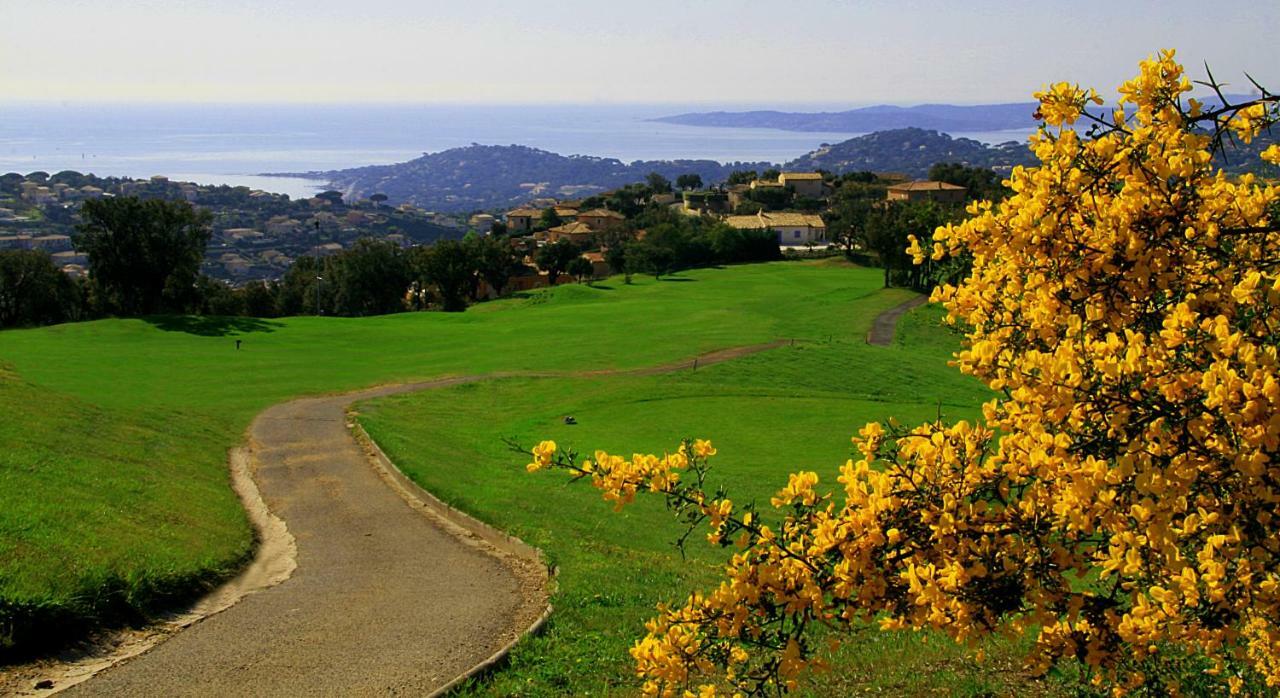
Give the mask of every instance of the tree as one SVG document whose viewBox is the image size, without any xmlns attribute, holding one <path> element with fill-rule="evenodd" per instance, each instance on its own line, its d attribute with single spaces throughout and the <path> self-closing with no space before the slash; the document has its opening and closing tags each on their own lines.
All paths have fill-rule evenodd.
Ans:
<svg viewBox="0 0 1280 698">
<path fill-rule="evenodd" d="M 56 267 L 47 253 L 33 250 L 0 251 L 0 328 L 53 324 L 80 318 L 82 301 L 77 285 Z"/>
<path fill-rule="evenodd" d="M 472 287 L 475 276 L 475 265 L 467 247 L 457 240 L 441 240 L 430 246 L 411 249 L 411 263 L 414 274 L 423 286 L 433 285 L 439 293 L 443 311 L 454 312 L 464 310 L 466 306 L 466 296 Z"/>
<path fill-rule="evenodd" d="M 695 173 L 679 175 L 676 180 L 676 187 L 682 190 L 694 190 L 702 188 L 703 184 L 701 176 Z"/>
<path fill-rule="evenodd" d="M 1001 177 L 988 168 L 976 167 L 969 167 L 960 163 L 938 163 L 931 167 L 928 174 L 930 180 L 945 182 L 966 188 L 966 195 L 969 200 L 987 200 L 996 201 L 1005 198 L 1010 192 L 1003 186 Z"/>
<path fill-rule="evenodd" d="M 511 276 L 517 272 L 522 265 L 521 259 L 514 250 L 509 239 L 505 236 L 487 236 L 475 241 L 470 252 L 480 278 L 484 280 L 497 296 L 502 296 Z"/>
<path fill-rule="evenodd" d="M 554 286 L 559 275 L 566 271 L 571 261 L 581 256 L 578 246 L 567 240 L 559 240 L 559 241 L 545 245 L 537 250 L 534 256 L 534 260 L 540 270 L 545 271 L 548 275 L 548 284 Z"/>
<path fill-rule="evenodd" d="M 759 176 L 757 172 L 753 171 L 742 170 L 731 172 L 726 181 L 727 185 L 733 185 L 748 184 L 752 181 L 756 180 Z"/>
<path fill-rule="evenodd" d="M 539 227 L 544 230 L 562 225 L 563 221 L 553 206 L 543 210 L 539 218 Z"/>
<path fill-rule="evenodd" d="M 667 178 L 656 172 L 652 172 L 646 176 L 646 185 L 651 195 L 666 193 L 672 192 L 672 184 Z"/>
<path fill-rule="evenodd" d="M 867 243 L 866 227 L 872 215 L 874 206 L 882 205 L 863 198 L 844 199 L 836 198 L 827 216 L 828 230 L 832 240 L 844 250 L 846 257 L 851 257 L 858 247 Z"/>
<path fill-rule="evenodd" d="M 674 270 L 676 262 L 676 254 L 670 247 L 656 244 L 647 239 L 643 241 L 635 242 L 628 246 L 627 254 L 628 266 L 636 271 L 652 274 L 657 279 L 669 274 Z"/>
<path fill-rule="evenodd" d="M 265 318 L 276 317 L 278 314 L 275 286 L 262 281 L 253 281 L 242 287 L 240 291 L 245 314 L 251 317 Z"/>
<path fill-rule="evenodd" d="M 390 242 L 362 237 L 335 258 L 331 282 L 334 286 L 334 306 L 337 314 L 349 316 L 362 316 L 388 314 L 404 310 L 404 297 L 414 275 L 404 250 Z"/>
<path fill-rule="evenodd" d="M 585 462 L 545 441 L 534 448 L 530 471 L 554 466 L 588 478 L 621 507 L 639 492 L 658 491 L 683 520 L 709 527 L 709 541 L 736 549 L 719 588 L 661 612 L 632 652 L 647 693 L 673 695 L 711 669 L 736 688 L 756 694 L 794 688 L 802 672 L 821 664 L 815 627 L 937 630 L 963 643 L 997 633 L 1030 640 L 1029 666 L 1040 673 L 1066 666 L 1096 687 L 1159 696 L 1178 692 L 1267 694 L 1280 685 L 1280 550 L 1275 533 L 1280 479 L 1280 189 L 1249 176 L 1225 178 L 1210 157 L 1231 137 L 1247 143 L 1280 119 L 1280 98 L 1272 95 L 1210 108 L 1181 96 L 1192 88 L 1170 50 L 1143 62 L 1139 77 L 1120 86 L 1122 112 L 1091 116 L 1086 105 L 1103 103 L 1095 92 L 1062 82 L 1038 94 L 1043 125 L 1031 144 L 1041 165 L 1014 171 L 1008 200 L 977 204 L 971 219 L 935 230 L 931 250 L 913 240 L 914 258 L 972 254 L 973 270 L 958 286 L 941 286 L 932 296 L 967 335 L 955 364 L 995 391 L 978 420 L 903 426 L 868 423 L 854 439 L 859 454 L 840 468 L 839 488 L 830 492 L 815 471 L 793 473 L 765 512 L 701 489 L 714 448 L 706 441 L 686 442 L 664 457 L 637 455 L 630 460 L 600 452 Z M 1071 128 L 1081 118 L 1097 125 L 1087 137 Z M 1265 161 L 1280 164 L 1280 145 L 1262 151 Z"/>
<path fill-rule="evenodd" d="M 195 314 L 217 316 L 238 316 L 244 314 L 244 308 L 243 297 L 230 287 L 228 283 L 202 274 L 196 281 L 197 296 L 198 300 L 196 305 L 189 310 Z"/>
<path fill-rule="evenodd" d="M 627 259 L 626 244 L 619 242 L 609 246 L 604 253 L 604 257 L 606 262 L 615 273 L 623 273 L 625 284 L 630 284 L 632 272 Z"/>
<path fill-rule="evenodd" d="M 187 202 L 122 197 L 85 201 L 80 211 L 82 221 L 74 238 L 75 247 L 88 255 L 90 275 L 96 294 L 109 311 L 130 315 L 145 315 L 160 312 L 184 312 L 195 299 L 195 286 L 201 261 L 210 236 L 212 217 L 208 210 L 195 210 Z"/>
<path fill-rule="evenodd" d="M 861 244 L 877 254 L 884 269 L 884 287 L 891 287 L 896 274 L 903 285 L 922 290 L 928 269 L 915 265 L 907 250 L 911 237 L 923 235 L 946 222 L 951 217 L 952 212 L 930 201 L 894 201 L 890 202 L 878 202 L 866 209 L 861 220 L 850 221 L 855 225 L 860 225 Z"/>
<path fill-rule="evenodd" d="M 278 314 L 286 316 L 333 313 L 334 306 L 335 286 L 332 281 L 334 276 L 333 258 L 323 258 L 307 256 L 297 258 L 276 287 L 276 295 Z"/>
<path fill-rule="evenodd" d="M 578 256 L 569 262 L 566 267 L 566 273 L 573 277 L 581 284 L 584 279 L 588 280 L 592 278 L 594 273 L 594 268 L 591 262 L 584 257 Z"/>
<path fill-rule="evenodd" d="M 388 196 L 382 193 L 374 193 L 368 198 L 373 204 L 374 202 L 375 207 L 380 207 L 382 203 L 386 202 L 388 200 Z"/>
<path fill-rule="evenodd" d="M 332 206 L 339 206 L 343 204 L 343 193 L 333 190 L 327 190 L 322 192 L 315 194 L 314 198 L 328 202 Z"/>
</svg>

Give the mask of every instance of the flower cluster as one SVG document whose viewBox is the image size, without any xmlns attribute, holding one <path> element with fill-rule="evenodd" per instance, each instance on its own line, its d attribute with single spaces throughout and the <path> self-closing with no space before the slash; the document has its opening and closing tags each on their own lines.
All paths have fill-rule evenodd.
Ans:
<svg viewBox="0 0 1280 698">
<path fill-rule="evenodd" d="M 937 229 L 929 246 L 912 241 L 916 260 L 968 255 L 973 269 L 960 284 L 938 287 L 933 295 L 967 336 L 954 364 L 997 392 L 977 422 L 936 422 L 911 428 L 867 424 L 853 440 L 859 456 L 842 465 L 834 492 L 813 472 L 797 472 L 772 500 L 771 526 L 754 511 L 703 489 L 711 444 L 686 441 L 673 455 L 621 458 L 602 453 L 584 462 L 536 451 L 534 465 L 572 468 L 620 506 L 642 491 L 661 492 L 691 525 L 709 526 L 708 540 L 733 549 L 720 586 L 661 612 L 632 651 L 647 694 L 678 695 L 705 674 L 746 693 L 785 690 L 822 661 L 808 629 L 817 626 L 935 629 L 965 643 L 999 632 L 1035 636 L 1028 663 L 1039 672 L 1072 661 L 1086 679 L 1119 693 L 1146 685 L 1166 692 L 1182 680 L 1165 657 L 1194 668 L 1196 684 L 1231 692 L 1280 686 L 1280 538 L 1275 535 L 1280 486 L 1280 190 L 1249 175 L 1229 178 L 1214 166 L 1214 151 L 1225 136 L 1249 142 L 1280 117 L 1274 96 L 1210 109 L 1184 96 L 1192 88 L 1171 50 L 1143 62 L 1139 76 L 1121 86 L 1120 108 L 1107 118 L 1086 114 L 1097 93 L 1062 83 L 1040 92 L 1042 127 L 1030 144 L 1041 166 L 1015 169 L 1006 183 L 1013 194 L 1001 204 L 975 203 L 966 222 Z M 1069 127 L 1084 117 L 1096 123 L 1088 137 Z M 1274 145 L 1263 159 L 1280 160 Z"/>
</svg>

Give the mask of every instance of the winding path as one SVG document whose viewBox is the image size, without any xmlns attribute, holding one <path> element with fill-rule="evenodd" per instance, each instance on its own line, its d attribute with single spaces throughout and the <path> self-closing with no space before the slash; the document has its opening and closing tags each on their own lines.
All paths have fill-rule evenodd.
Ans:
<svg viewBox="0 0 1280 698">
<path fill-rule="evenodd" d="M 433 694 L 502 657 L 514 642 L 547 618 L 549 573 L 535 550 L 446 507 L 407 481 L 373 444 L 360 442 L 346 414 L 351 403 L 387 395 L 440 388 L 497 377 L 566 375 L 555 372 L 464 376 L 291 401 L 268 408 L 251 423 L 247 447 L 232 454 L 232 472 L 262 541 L 257 558 L 242 576 L 208 597 L 169 629 L 140 641 L 132 651 L 96 659 L 63 694 L 104 696 L 255 696 Z M 722 350 L 673 364 L 622 371 L 608 370 L 581 372 L 576 376 L 649 375 L 705 366 L 781 346 L 785 340 Z M 867 342 L 888 345 L 899 316 L 925 301 L 918 297 L 884 312 L 875 321 Z"/>
<path fill-rule="evenodd" d="M 929 297 L 924 295 L 915 297 L 883 312 L 876 317 L 867 336 L 867 343 L 872 345 L 885 346 L 892 344 L 894 337 L 898 320 L 907 312 L 927 302 Z"/>
<path fill-rule="evenodd" d="M 547 612 L 547 570 L 528 556 L 456 524 L 428 494 L 417 492 L 384 459 L 381 464 L 352 434 L 345 410 L 354 402 L 397 393 L 441 388 L 510 374 L 450 378 L 291 401 L 271 407 L 257 417 L 249 429 L 249 451 L 255 482 L 271 512 L 283 520 L 296 543 L 296 569 L 286 581 L 245 596 L 229 608 L 200 620 L 143 653 L 66 690 L 64 694 L 106 696 L 252 695 L 257 696 L 430 694 L 496 657 Z M 781 341 L 714 352 L 697 358 L 699 367 L 780 346 Z M 576 375 L 651 374 L 692 368 L 692 359 L 675 364 L 625 371 L 588 371 Z"/>
</svg>

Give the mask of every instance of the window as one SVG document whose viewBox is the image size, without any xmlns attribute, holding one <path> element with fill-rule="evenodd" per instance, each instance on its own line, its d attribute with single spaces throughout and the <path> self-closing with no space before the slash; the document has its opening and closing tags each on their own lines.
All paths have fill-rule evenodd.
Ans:
<svg viewBox="0 0 1280 698">
<path fill-rule="evenodd" d="M 798 240 L 801 236 L 801 232 L 797 229 L 794 233 L 794 238 Z"/>
</svg>

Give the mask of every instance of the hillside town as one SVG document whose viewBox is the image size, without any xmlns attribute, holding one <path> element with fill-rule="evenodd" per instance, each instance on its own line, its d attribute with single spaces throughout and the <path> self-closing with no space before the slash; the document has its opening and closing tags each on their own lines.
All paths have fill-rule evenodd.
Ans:
<svg viewBox="0 0 1280 698">
<path fill-rule="evenodd" d="M 89 200 L 131 196 L 181 201 L 213 212 L 213 232 L 200 271 L 233 286 L 281 279 L 299 257 L 324 257 L 342 252 L 360 238 L 372 238 L 405 248 L 468 235 L 506 234 L 527 269 L 517 270 L 511 291 L 536 287 L 557 276 L 538 266 L 535 253 L 542 246 L 563 242 L 572 244 L 590 265 L 592 279 L 619 272 L 605 260 L 611 245 L 645 240 L 644 213 L 660 210 L 733 228 L 773 236 L 780 254 L 820 254 L 837 246 L 838 239 L 828 232 L 834 205 L 849 194 L 846 185 L 854 181 L 861 197 L 871 193 L 888 201 L 959 203 L 965 200 L 966 187 L 932 180 L 908 181 L 901 175 L 832 175 L 826 172 L 735 171 L 726 182 L 705 188 L 698 174 L 679 176 L 675 186 L 656 173 L 643 186 L 633 185 L 581 199 L 538 198 L 507 211 L 477 212 L 469 216 L 436 213 L 408 204 L 391 205 L 381 193 L 349 202 L 334 190 L 301 200 L 243 187 L 207 186 L 155 176 L 148 179 L 104 178 L 72 172 L 0 175 L 0 250 L 28 249 L 46 251 L 59 269 L 75 278 L 87 274 L 88 259 L 73 243 L 80 205 Z M 568 274 L 563 280 L 582 279 Z"/>
<path fill-rule="evenodd" d="M 466 220 L 456 215 L 439 214 L 410 205 L 389 206 L 381 196 L 346 202 L 338 192 L 322 192 L 308 199 L 292 200 L 287 196 L 243 187 L 207 186 L 155 176 L 148 179 L 101 177 L 74 172 L 36 173 L 25 175 L 11 173 L 0 176 L 0 250 L 29 249 L 48 251 L 57 267 L 74 276 L 85 274 L 88 260 L 72 243 L 80 205 L 89 200 L 132 196 L 185 202 L 213 213 L 213 232 L 201 269 L 204 274 L 234 284 L 280 278 L 299 256 L 327 256 L 350 247 L 357 239 L 371 236 L 406 247 L 464 235 Z"/>
</svg>

